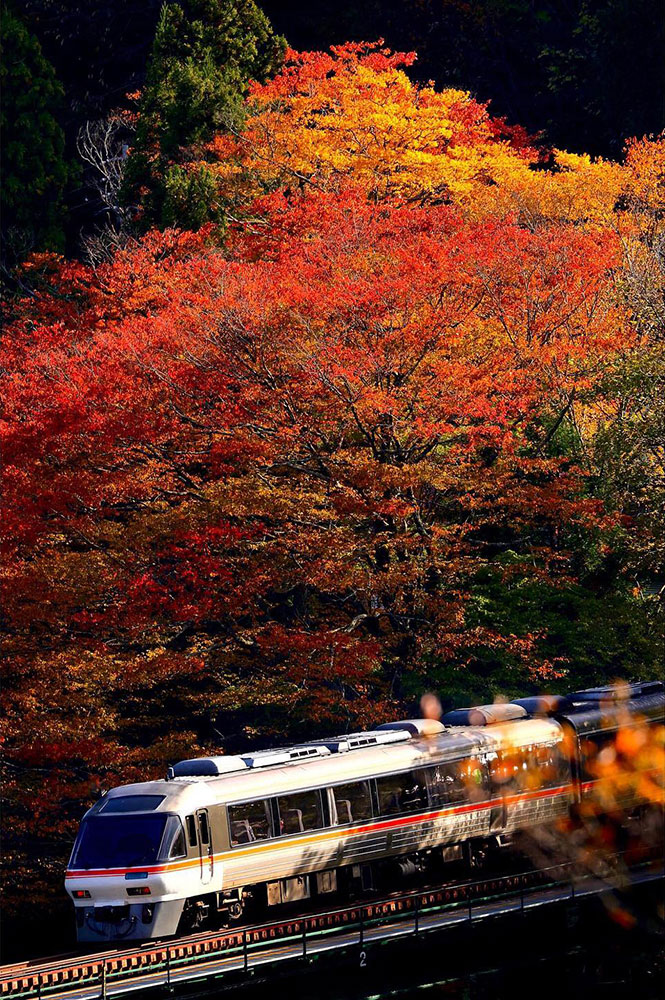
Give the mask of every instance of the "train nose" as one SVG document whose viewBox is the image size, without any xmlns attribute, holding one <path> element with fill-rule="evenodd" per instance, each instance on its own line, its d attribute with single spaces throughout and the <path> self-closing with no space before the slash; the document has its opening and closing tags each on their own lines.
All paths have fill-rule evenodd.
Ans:
<svg viewBox="0 0 665 1000">
<path fill-rule="evenodd" d="M 179 900 L 76 907 L 77 937 L 79 941 L 100 943 L 108 941 L 143 940 L 154 937 L 172 935 L 176 933 L 184 902 Z"/>
<path fill-rule="evenodd" d="M 79 940 L 98 941 L 110 941 L 135 936 L 135 930 L 141 918 L 141 911 L 144 907 L 126 905 L 108 905 L 78 908 L 76 912 L 78 934 Z M 152 924 L 152 914 L 148 921 Z"/>
</svg>

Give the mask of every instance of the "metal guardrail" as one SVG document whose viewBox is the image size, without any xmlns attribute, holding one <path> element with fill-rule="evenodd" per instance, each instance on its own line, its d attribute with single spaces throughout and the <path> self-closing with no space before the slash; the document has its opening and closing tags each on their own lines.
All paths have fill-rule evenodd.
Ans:
<svg viewBox="0 0 665 1000">
<path fill-rule="evenodd" d="M 525 913 L 535 906 L 592 895 L 617 886 L 607 879 L 611 872 L 577 878 L 570 863 L 537 870 L 413 891 L 391 897 L 229 931 L 210 932 L 169 942 L 155 942 L 141 947 L 86 957 L 68 958 L 32 965 L 0 967 L 0 997 L 47 999 L 63 996 L 75 1000 L 89 1000 L 162 986 L 171 987 L 181 981 L 233 973 L 246 973 L 260 965 L 295 959 L 306 959 L 322 952 L 349 947 L 359 948 L 361 966 L 365 947 L 372 942 L 392 937 L 417 936 L 432 930 L 515 911 Z M 643 873 L 649 878 L 662 878 L 662 871 Z"/>
</svg>

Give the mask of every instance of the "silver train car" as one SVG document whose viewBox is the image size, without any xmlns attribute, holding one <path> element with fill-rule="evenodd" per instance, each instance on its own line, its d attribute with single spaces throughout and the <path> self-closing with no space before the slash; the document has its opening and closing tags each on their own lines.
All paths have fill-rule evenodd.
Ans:
<svg viewBox="0 0 665 1000">
<path fill-rule="evenodd" d="M 634 685 L 619 709 L 608 708 L 611 688 L 546 700 L 525 699 L 506 705 L 482 706 L 450 713 L 442 722 L 421 719 L 389 723 L 374 730 L 271 751 L 181 761 L 170 768 L 166 779 L 113 788 L 86 813 L 77 836 L 64 883 L 74 903 L 78 941 L 89 942 L 159 938 L 239 920 L 249 905 L 258 910 L 371 888 L 379 872 L 411 874 L 434 862 L 473 860 L 474 854 L 509 837 L 515 830 L 552 822 L 566 813 L 591 788 L 584 748 L 611 737 L 628 710 L 637 720 L 661 721 L 665 716 L 665 693 L 662 684 Z"/>
</svg>

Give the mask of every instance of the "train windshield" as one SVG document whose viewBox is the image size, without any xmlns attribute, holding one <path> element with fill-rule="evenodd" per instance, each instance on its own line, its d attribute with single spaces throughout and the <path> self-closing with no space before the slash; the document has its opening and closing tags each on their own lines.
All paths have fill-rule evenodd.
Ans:
<svg viewBox="0 0 665 1000">
<path fill-rule="evenodd" d="M 77 842 L 72 857 L 71 866 L 82 869 L 128 867 L 152 864 L 158 860 L 161 845 L 167 820 L 167 814 L 147 815 L 136 814 L 132 815 L 91 816 L 83 821 Z"/>
</svg>

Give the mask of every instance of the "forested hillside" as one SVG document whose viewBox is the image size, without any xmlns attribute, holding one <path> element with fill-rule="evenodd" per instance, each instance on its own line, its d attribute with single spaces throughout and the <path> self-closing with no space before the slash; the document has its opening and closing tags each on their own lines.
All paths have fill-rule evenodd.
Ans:
<svg viewBox="0 0 665 1000">
<path fill-rule="evenodd" d="M 467 89 L 415 81 L 415 55 L 355 41 L 313 51 L 289 50 L 253 2 L 194 0 L 188 5 L 168 4 L 160 16 L 143 88 L 113 121 L 120 147 L 103 225 L 76 257 L 40 250 L 16 266 L 7 295 L 3 353 L 4 386 L 6 675 L 4 684 L 5 848 L 14 886 L 7 912 L 16 912 L 25 893 L 54 907 L 77 820 L 102 787 L 162 773 L 169 762 L 205 750 L 230 751 L 365 726 L 415 710 L 422 692 L 435 689 L 445 706 L 662 673 L 664 642 L 665 379 L 663 325 L 665 142 L 639 134 L 610 160 L 587 156 L 583 131 L 572 153 L 542 140 L 533 120 L 508 122 Z"/>
<path fill-rule="evenodd" d="M 621 158 L 625 138 L 660 132 L 665 126 L 665 20 L 650 0 L 473 0 L 334 0 L 264 0 L 262 7 L 278 34 L 299 50 L 325 50 L 332 44 L 382 38 L 392 50 L 417 52 L 418 58 L 408 71 L 411 80 L 467 90 L 480 102 L 491 102 L 491 113 L 540 136 L 544 144 L 577 152 Z M 81 165 L 76 139 L 81 129 L 133 104 L 126 99 L 145 84 L 147 61 L 164 0 L 3 0 L 3 6 L 14 10 L 52 68 L 62 93 L 54 111 L 65 137 L 67 166 L 78 167 L 69 178 L 58 219 L 69 253 L 79 254 L 81 235 L 94 230 L 107 210 L 88 164 Z M 23 203 L 30 225 L 22 227 L 21 239 L 11 238 L 3 253 L 32 244 L 31 249 L 44 249 L 43 231 L 28 187 Z M 214 21 L 217 1 L 188 3 L 202 8 L 208 21 Z M 3 221 L 3 234 L 7 243 L 7 225 Z"/>
</svg>

